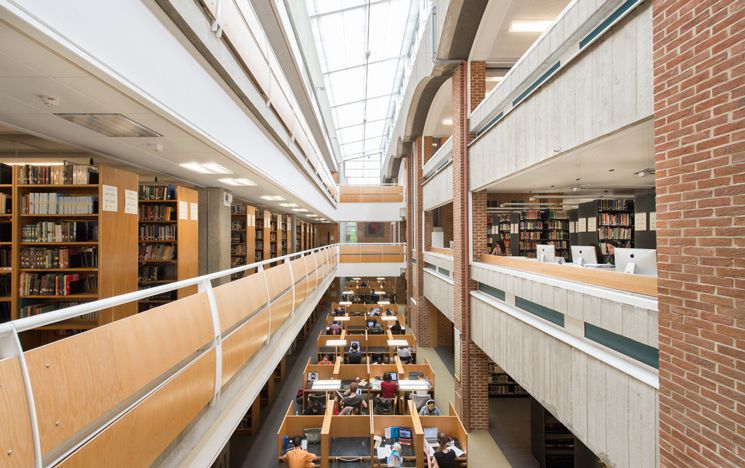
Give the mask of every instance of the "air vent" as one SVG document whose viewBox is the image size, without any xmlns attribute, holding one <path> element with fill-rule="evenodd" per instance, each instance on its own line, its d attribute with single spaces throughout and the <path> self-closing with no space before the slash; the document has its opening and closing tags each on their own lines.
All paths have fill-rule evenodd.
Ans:
<svg viewBox="0 0 745 468">
<path fill-rule="evenodd" d="M 87 113 L 57 113 L 56 115 L 68 121 L 109 137 L 162 137 L 162 135 L 136 122 L 121 114 Z"/>
</svg>

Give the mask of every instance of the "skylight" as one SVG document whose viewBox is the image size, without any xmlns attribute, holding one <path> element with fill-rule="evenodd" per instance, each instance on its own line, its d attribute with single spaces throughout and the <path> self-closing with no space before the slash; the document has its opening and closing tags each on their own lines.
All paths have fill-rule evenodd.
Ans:
<svg viewBox="0 0 745 468">
<path fill-rule="evenodd" d="M 410 41 L 412 16 L 416 16 L 410 0 L 307 0 L 314 38 L 324 78 L 324 83 L 331 107 L 342 159 L 347 183 L 358 184 L 379 183 L 382 157 L 386 132 L 392 119 L 396 96 L 394 88 L 400 79 L 403 65 L 402 56 L 403 45 Z"/>
</svg>

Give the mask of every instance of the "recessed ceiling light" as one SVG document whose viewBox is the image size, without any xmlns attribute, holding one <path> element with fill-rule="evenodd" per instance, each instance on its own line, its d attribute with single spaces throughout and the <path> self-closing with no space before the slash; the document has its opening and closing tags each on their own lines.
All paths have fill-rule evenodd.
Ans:
<svg viewBox="0 0 745 468">
<path fill-rule="evenodd" d="M 218 181 L 233 186 L 256 186 L 257 184 L 253 181 L 249 179 L 245 178 L 222 178 Z"/>
<path fill-rule="evenodd" d="M 260 197 L 262 199 L 270 201 L 282 201 L 285 199 L 281 196 L 275 195 L 265 195 Z"/>
<path fill-rule="evenodd" d="M 308 214 L 307 217 L 312 218 L 318 218 L 318 215 L 314 214 Z"/>
<path fill-rule="evenodd" d="M 453 123 L 453 119 L 451 118 L 445 118 L 442 120 L 442 124 L 445 125 L 452 125 Z"/>
<path fill-rule="evenodd" d="M 231 174 L 231 171 L 216 163 L 209 163 L 191 162 L 186 163 L 180 163 L 179 166 L 197 173 L 206 174 Z"/>
<path fill-rule="evenodd" d="M 286 207 L 290 208 L 293 207 L 297 207 L 298 205 L 294 203 L 281 203 L 278 205 L 282 207 Z"/>
<path fill-rule="evenodd" d="M 164 136 L 140 124 L 121 114 L 109 113 L 58 113 L 53 114 L 63 119 L 109 137 L 161 137 Z"/>
<path fill-rule="evenodd" d="M 302 208 L 295 208 L 291 210 L 294 212 L 299 212 L 301 213 L 306 212 L 309 210 Z"/>
<path fill-rule="evenodd" d="M 511 22 L 509 30 L 511 32 L 516 32 L 539 33 L 543 32 L 551 26 L 552 22 L 551 20 L 517 20 Z"/>
</svg>

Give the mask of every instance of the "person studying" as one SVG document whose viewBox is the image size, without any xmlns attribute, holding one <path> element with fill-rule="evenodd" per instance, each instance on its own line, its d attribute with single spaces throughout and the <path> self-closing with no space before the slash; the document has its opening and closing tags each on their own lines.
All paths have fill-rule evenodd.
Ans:
<svg viewBox="0 0 745 468">
<path fill-rule="evenodd" d="M 280 459 L 287 464 L 289 468 L 309 468 L 314 466 L 314 462 L 318 460 L 317 456 L 302 449 L 302 439 L 298 436 L 293 438 L 292 443 L 287 453 L 283 456 Z"/>
<path fill-rule="evenodd" d="M 381 384 L 381 398 L 387 398 L 385 399 L 395 398 L 398 391 L 398 383 L 393 380 L 390 372 L 385 372 L 383 376 L 383 381 Z"/>
<path fill-rule="evenodd" d="M 362 353 L 359 347 L 359 343 L 353 342 L 347 354 L 347 359 L 349 364 L 362 364 Z"/>
</svg>

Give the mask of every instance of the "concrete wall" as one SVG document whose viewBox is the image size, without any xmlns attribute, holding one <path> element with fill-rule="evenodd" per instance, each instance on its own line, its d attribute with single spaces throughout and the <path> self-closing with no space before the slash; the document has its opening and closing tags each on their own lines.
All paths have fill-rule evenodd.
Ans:
<svg viewBox="0 0 745 468">
<path fill-rule="evenodd" d="M 424 286 L 424 295 L 449 321 L 453 322 L 453 285 L 451 281 L 447 281 L 440 275 L 434 274 L 428 269 L 424 269 L 424 276 L 423 280 Z"/>
<path fill-rule="evenodd" d="M 453 199 L 453 180 L 452 165 L 449 165 L 426 182 L 423 187 L 423 210 L 431 210 L 447 203 L 451 203 Z"/>
</svg>

